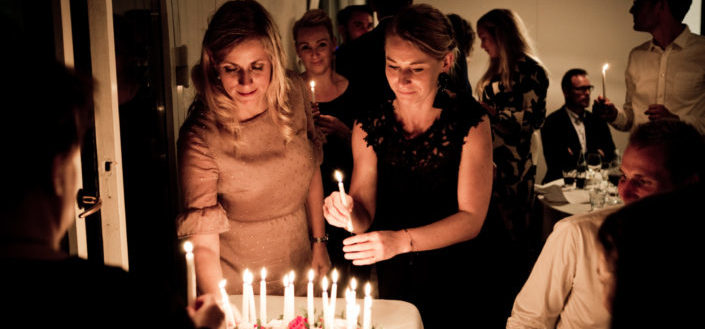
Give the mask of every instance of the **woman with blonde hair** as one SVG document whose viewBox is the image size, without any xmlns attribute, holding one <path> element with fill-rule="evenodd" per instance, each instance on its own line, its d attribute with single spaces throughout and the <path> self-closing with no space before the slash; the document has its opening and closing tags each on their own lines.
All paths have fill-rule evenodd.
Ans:
<svg viewBox="0 0 705 329">
<path fill-rule="evenodd" d="M 334 192 L 325 199 L 324 214 L 329 223 L 344 228 L 351 220 L 355 235 L 344 240 L 345 257 L 357 265 L 375 264 L 380 298 L 405 300 L 417 306 L 426 328 L 456 327 L 460 317 L 479 327 L 495 327 L 484 324 L 484 305 L 492 304 L 484 298 L 481 275 L 486 269 L 477 261 L 485 249 L 478 246 L 476 239 L 482 230 L 491 192 L 492 153 L 489 121 L 482 107 L 468 93 L 457 93 L 453 99 L 446 89 L 457 54 L 457 48 L 450 23 L 443 13 L 429 5 L 419 4 L 404 9 L 388 23 L 385 40 L 386 76 L 393 93 L 390 98 L 361 115 L 353 129 L 352 142 L 354 165 L 349 195 Z"/>
<path fill-rule="evenodd" d="M 227 291 L 231 294 L 241 292 L 243 270 L 248 269 L 256 273 L 266 267 L 268 282 L 278 281 L 290 270 L 296 271 L 299 285 L 305 281 L 305 271 L 313 267 L 318 273 L 327 271 L 330 265 L 325 245 L 324 223 L 321 211 L 322 191 L 319 167 L 321 156 L 319 135 L 313 123 L 307 89 L 300 77 L 286 72 L 283 63 L 285 56 L 277 30 L 268 12 L 254 0 L 228 1 L 220 7 L 211 19 L 203 40 L 201 61 L 191 73 L 197 93 L 179 137 L 179 164 L 184 208 L 178 219 L 178 236 L 193 241 L 198 287 L 201 292 L 217 292 L 220 279 L 227 278 Z M 282 293 L 282 286 L 269 284 L 270 293 Z"/>
<path fill-rule="evenodd" d="M 488 54 L 490 58 L 489 67 L 480 80 L 476 91 L 479 98 L 489 112 L 493 135 L 493 157 L 496 167 L 493 185 L 493 196 L 490 211 L 493 218 L 499 217 L 503 221 L 511 239 L 517 259 L 513 263 L 520 267 L 515 272 L 519 274 L 515 281 L 517 290 L 529 270 L 527 229 L 533 196 L 535 166 L 532 161 L 531 146 L 532 133 L 541 127 L 545 119 L 547 90 L 549 82 L 544 69 L 535 54 L 521 18 L 513 11 L 506 9 L 494 9 L 482 16 L 477 23 L 478 36 L 481 40 L 481 46 Z"/>
<path fill-rule="evenodd" d="M 336 40 L 333 31 L 331 19 L 325 11 L 320 9 L 308 10 L 294 25 L 293 32 L 297 55 L 306 70 L 300 74 L 302 78 L 310 83 L 315 83 L 313 111 L 316 125 L 326 137 L 323 146 L 324 156 L 321 168 L 324 196 L 338 190 L 338 185 L 333 173 L 339 169 L 343 174 L 344 185 L 349 186 L 352 173 L 351 129 L 356 116 L 357 108 L 353 99 L 352 87 L 347 79 L 335 71 L 335 58 Z M 350 263 L 343 258 L 341 247 L 343 238 L 348 237 L 349 232 L 326 224 L 326 231 L 329 235 L 328 250 L 333 266 L 342 272 L 341 280 L 346 281 L 352 270 L 355 278 L 365 280 L 369 275 L 369 268 L 351 268 Z"/>
</svg>

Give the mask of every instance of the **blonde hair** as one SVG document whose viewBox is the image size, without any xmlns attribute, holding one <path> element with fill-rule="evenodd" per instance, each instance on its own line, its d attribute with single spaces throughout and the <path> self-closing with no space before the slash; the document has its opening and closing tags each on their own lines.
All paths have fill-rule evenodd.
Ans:
<svg viewBox="0 0 705 329">
<path fill-rule="evenodd" d="M 269 87 L 265 93 L 266 103 L 275 123 L 280 127 L 280 131 L 288 143 L 295 133 L 293 126 L 292 110 L 289 101 L 290 82 L 283 61 L 286 57 L 277 28 L 274 24 L 269 13 L 258 3 L 252 0 L 237 0 L 224 3 L 216 12 L 211 19 L 203 39 L 200 63 L 193 68 L 192 77 L 197 94 L 194 103 L 200 102 L 206 111 L 210 111 L 215 115 L 216 125 L 220 128 L 233 135 L 233 146 L 237 146 L 239 139 L 240 123 L 236 116 L 238 107 L 225 90 L 218 76 L 218 66 L 230 50 L 247 40 L 255 39 L 260 41 L 269 57 L 272 67 Z"/>
<path fill-rule="evenodd" d="M 540 61 L 536 55 L 532 42 L 528 35 L 526 28 L 520 16 L 511 10 L 507 9 L 493 9 L 481 17 L 477 23 L 477 30 L 483 29 L 492 37 L 497 48 L 498 54 L 497 58 L 491 58 L 489 67 L 479 81 L 476 90 L 480 98 L 484 88 L 495 75 L 499 75 L 501 81 L 506 88 L 511 88 L 511 74 L 517 63 L 521 58 L 526 57 L 530 58 L 540 64 Z"/>
</svg>

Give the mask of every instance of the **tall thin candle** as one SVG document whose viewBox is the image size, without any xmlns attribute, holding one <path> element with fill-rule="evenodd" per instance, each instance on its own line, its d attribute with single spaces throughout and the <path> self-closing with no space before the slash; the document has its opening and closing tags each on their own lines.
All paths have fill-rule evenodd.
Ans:
<svg viewBox="0 0 705 329">
<path fill-rule="evenodd" d="M 265 268 L 262 268 L 261 272 L 260 291 L 260 320 L 262 324 L 267 324 L 267 314 L 266 305 L 267 307 L 266 278 L 267 272 Z"/>
<path fill-rule="evenodd" d="M 235 327 L 235 317 L 233 313 L 232 307 L 229 300 L 227 292 L 225 289 L 226 283 L 226 279 L 222 279 L 219 283 L 219 285 L 223 310 L 226 316 L 226 327 L 231 328 Z"/>
<path fill-rule="evenodd" d="M 334 174 L 337 181 L 340 195 L 343 206 L 347 206 L 346 195 L 346 194 L 343 182 L 343 176 L 341 171 L 339 170 L 335 170 Z M 346 228 L 349 232 L 353 233 L 353 227 L 351 218 L 348 218 L 347 228 Z"/>
<path fill-rule="evenodd" d="M 247 277 L 249 272 L 246 268 L 242 276 L 243 280 L 242 281 L 243 288 L 242 289 L 242 321 L 245 323 L 251 323 L 249 315 L 250 315 L 249 306 L 250 306 L 249 299 L 249 295 L 247 285 Z"/>
<path fill-rule="evenodd" d="M 339 274 L 337 270 L 338 269 L 333 269 L 332 273 L 331 274 L 332 283 L 330 297 L 331 295 L 330 306 L 331 312 L 333 316 L 330 317 L 334 319 L 335 309 L 336 311 L 337 290 L 337 282 L 339 278 Z"/>
<path fill-rule="evenodd" d="M 609 67 L 609 65 L 610 64 L 606 63 L 602 66 L 602 94 L 605 99 L 606 97 L 606 71 Z"/>
<path fill-rule="evenodd" d="M 365 285 L 365 295 L 363 305 L 363 325 L 362 329 L 371 329 L 371 309 L 372 305 L 371 290 L 371 285 L 368 281 Z"/>
<path fill-rule="evenodd" d="M 308 273 L 308 279 L 309 279 L 307 287 L 307 315 L 309 326 L 312 329 L 314 322 L 314 299 L 313 281 L 315 274 L 312 268 Z"/>
<path fill-rule="evenodd" d="M 195 300 L 197 295 L 196 288 L 196 279 L 194 261 L 193 249 L 193 245 L 190 241 L 186 241 L 183 246 L 186 253 L 187 279 L 187 297 L 188 305 L 194 305 Z"/>
<path fill-rule="evenodd" d="M 329 317 L 328 313 L 330 312 L 329 307 L 327 292 L 328 286 L 328 281 L 327 277 L 324 276 L 321 282 L 322 292 L 322 305 L 323 311 L 324 327 L 325 329 L 330 328 L 333 326 L 329 323 Z"/>
</svg>

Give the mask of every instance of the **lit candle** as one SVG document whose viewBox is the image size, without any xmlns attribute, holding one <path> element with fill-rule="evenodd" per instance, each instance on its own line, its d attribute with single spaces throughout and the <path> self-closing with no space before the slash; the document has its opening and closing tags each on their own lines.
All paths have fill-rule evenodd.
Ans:
<svg viewBox="0 0 705 329">
<path fill-rule="evenodd" d="M 371 315 L 372 299 L 370 293 L 371 295 L 371 285 L 368 281 L 365 286 L 365 294 L 363 308 L 364 306 L 363 313 L 363 325 L 362 329 L 371 329 Z"/>
<path fill-rule="evenodd" d="M 250 304 L 249 301 L 249 297 L 247 285 L 247 275 L 248 277 L 249 270 L 245 269 L 245 270 L 242 277 L 243 278 L 242 282 L 243 286 L 242 291 L 242 321 L 245 323 L 249 323 L 251 322 L 249 317 L 250 313 L 249 308 Z"/>
<path fill-rule="evenodd" d="M 354 309 L 354 295 L 353 291 L 349 288 L 348 287 L 345 291 L 346 309 L 346 328 L 349 329 L 353 329 L 354 327 L 353 323 Z"/>
<path fill-rule="evenodd" d="M 604 98 L 606 98 L 606 71 L 609 67 L 609 65 L 610 64 L 606 63 L 602 66 L 602 93 Z"/>
<path fill-rule="evenodd" d="M 249 313 L 247 317 L 249 321 L 247 323 L 256 323 L 256 310 L 255 305 L 253 288 L 252 284 L 254 279 L 253 273 L 246 268 L 245 273 L 244 280 L 246 284 L 248 303 L 249 303 L 248 307 Z"/>
<path fill-rule="evenodd" d="M 343 206 L 347 206 L 346 195 L 343 182 L 343 176 L 341 171 L 339 170 L 335 170 L 334 174 L 335 178 L 338 182 L 339 194 L 340 192 L 341 200 Z M 353 227 L 351 218 L 348 218 L 347 228 L 346 228 L 349 232 L 353 233 Z"/>
<path fill-rule="evenodd" d="M 331 293 L 330 307 L 331 311 L 331 318 L 334 319 L 335 315 L 336 304 L 337 296 L 337 283 L 339 276 L 337 269 L 334 269 L 332 273 L 331 274 L 332 278 Z"/>
<path fill-rule="evenodd" d="M 284 289 L 284 295 L 283 316 L 283 320 L 286 321 L 289 313 L 289 299 L 288 295 L 290 290 L 289 289 L 289 276 L 287 273 L 284 277 L 283 281 Z"/>
<path fill-rule="evenodd" d="M 308 276 L 309 281 L 307 287 L 307 312 L 309 327 L 312 328 L 314 321 L 314 302 L 313 300 L 314 296 L 313 285 L 313 281 L 315 274 L 313 269 L 309 269 Z"/>
<path fill-rule="evenodd" d="M 315 90 L 315 81 L 311 80 L 309 84 L 310 84 L 311 91 L 312 97 L 312 103 L 316 103 Z"/>
<path fill-rule="evenodd" d="M 228 295 L 225 289 L 226 283 L 226 279 L 222 279 L 219 283 L 219 285 L 223 310 L 226 316 L 226 328 L 235 328 L 235 317 L 233 313 L 232 307 L 229 301 Z"/>
<path fill-rule="evenodd" d="M 356 298 L 356 294 L 357 282 L 355 278 L 353 277 L 350 282 L 351 294 L 352 292 L 353 299 Z"/>
<path fill-rule="evenodd" d="M 267 321 L 266 300 L 266 278 L 267 272 L 265 268 L 262 268 L 261 272 L 260 291 L 260 320 L 262 324 L 264 324 L 268 323 Z"/>
<path fill-rule="evenodd" d="M 329 312 L 329 307 L 327 293 L 328 285 L 328 281 L 327 277 L 323 276 L 321 283 L 322 291 L 322 306 L 323 310 L 324 328 L 330 328 L 331 324 L 328 322 L 329 318 L 328 314 Z"/>
<path fill-rule="evenodd" d="M 197 293 L 196 290 L 196 279 L 194 261 L 193 249 L 193 245 L 190 241 L 186 241 L 183 246 L 186 253 L 187 279 L 187 297 L 188 305 L 194 305 Z"/>
</svg>

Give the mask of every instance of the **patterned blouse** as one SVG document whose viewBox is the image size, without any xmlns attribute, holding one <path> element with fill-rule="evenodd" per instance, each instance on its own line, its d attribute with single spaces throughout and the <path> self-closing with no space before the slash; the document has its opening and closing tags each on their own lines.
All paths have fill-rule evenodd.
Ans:
<svg viewBox="0 0 705 329">
<path fill-rule="evenodd" d="M 493 150 L 494 161 L 497 167 L 497 173 L 494 188 L 494 196 L 504 200 L 519 198 L 519 201 L 528 198 L 533 187 L 533 182 L 535 170 L 531 154 L 531 140 L 533 132 L 541 127 L 545 119 L 546 113 L 546 95 L 549 82 L 544 69 L 533 59 L 526 57 L 519 60 L 510 76 L 511 88 L 507 88 L 501 81 L 499 75 L 495 76 L 484 88 L 482 95 L 482 101 L 495 111 L 491 119 L 491 124 L 493 135 Z"/>
</svg>

